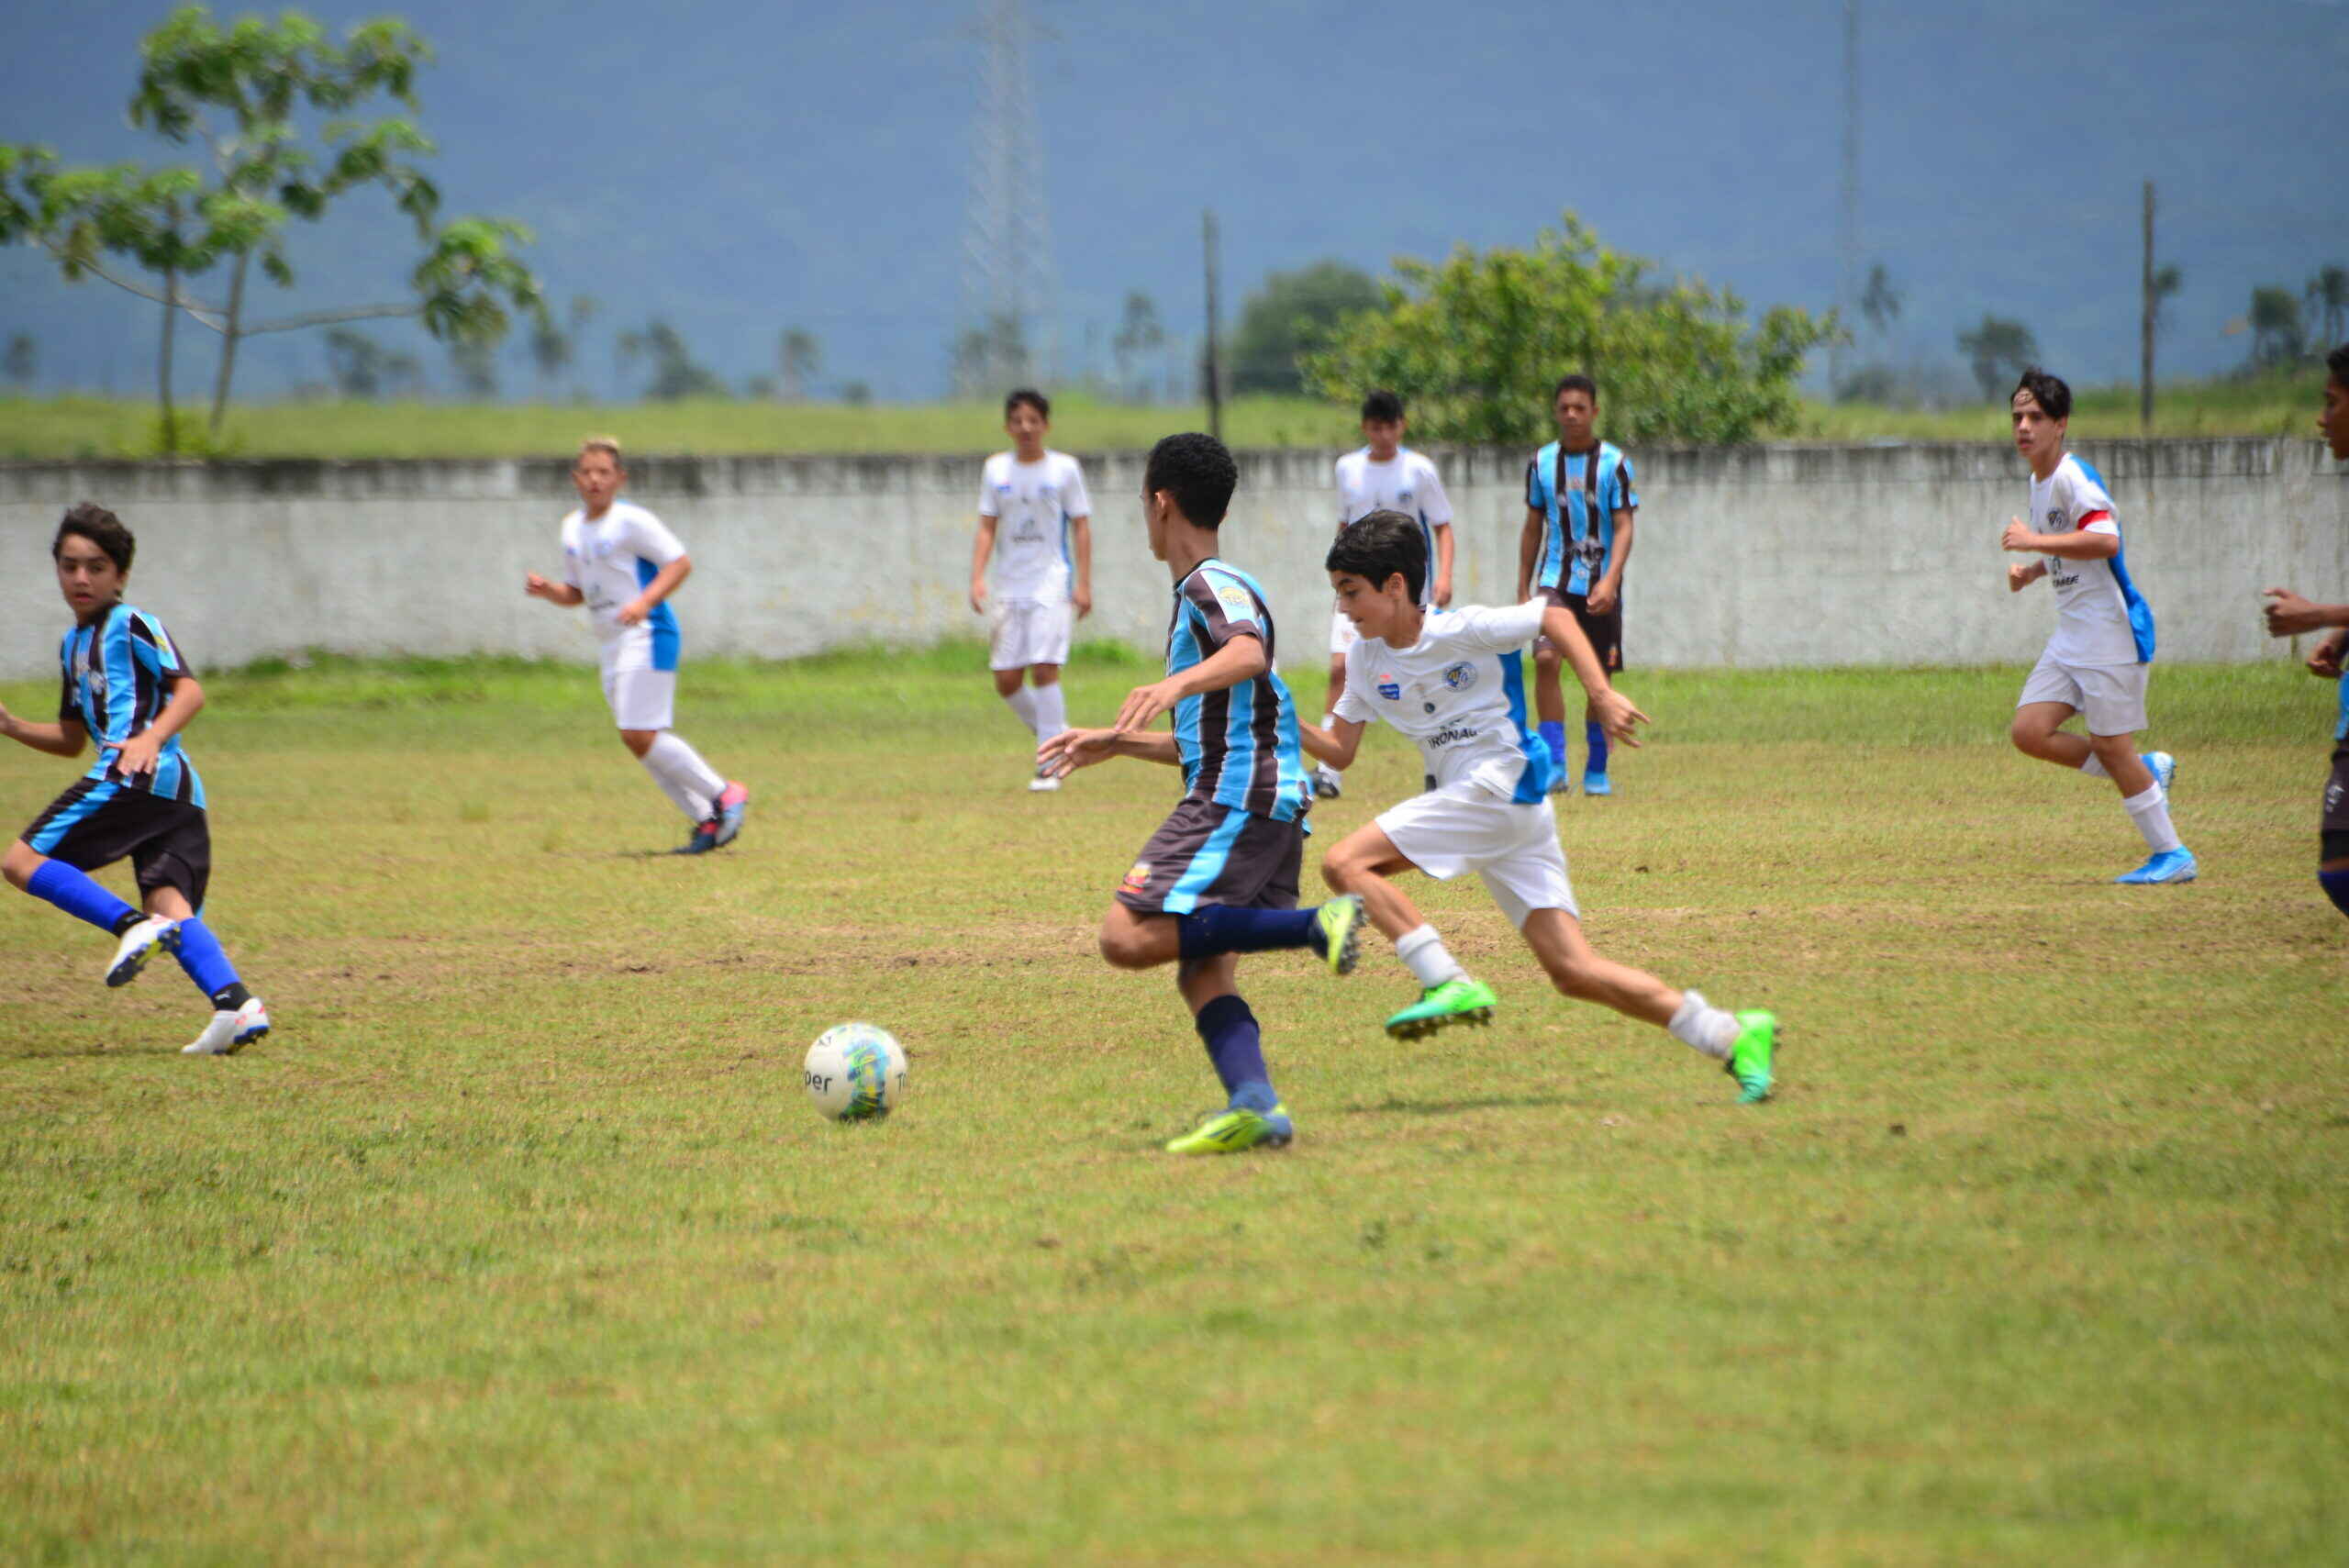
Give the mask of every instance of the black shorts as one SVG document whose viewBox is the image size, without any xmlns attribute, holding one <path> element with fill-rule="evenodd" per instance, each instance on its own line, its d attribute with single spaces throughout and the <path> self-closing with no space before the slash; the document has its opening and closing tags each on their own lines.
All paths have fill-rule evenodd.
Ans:
<svg viewBox="0 0 2349 1568">
<path fill-rule="evenodd" d="M 1116 894 L 1117 902 L 1141 914 L 1186 914 L 1203 905 L 1246 908 L 1294 909 L 1297 905 L 1306 827 L 1302 819 L 1285 822 L 1187 796 L 1177 806 L 1145 845 Z"/>
<path fill-rule="evenodd" d="M 2337 744 L 2332 759 L 2332 767 L 2321 806 L 2321 859 L 2329 860 L 2349 855 L 2349 740 Z"/>
<path fill-rule="evenodd" d="M 1623 672 L 1621 601 L 1619 595 L 1615 607 L 1602 615 L 1590 610 L 1586 595 L 1573 594 L 1555 587 L 1542 587 L 1538 594 L 1549 603 L 1567 608 L 1593 647 L 1603 672 L 1611 676 Z M 1537 647 L 1548 647 L 1546 638 L 1538 640 Z"/>
<path fill-rule="evenodd" d="M 210 869 L 208 823 L 205 810 L 189 803 L 162 797 L 114 782 L 83 778 L 50 804 L 22 834 L 25 843 L 46 857 L 89 873 L 128 857 L 132 860 L 137 885 L 144 893 L 165 887 L 177 888 L 195 911 L 203 908 Z"/>
</svg>

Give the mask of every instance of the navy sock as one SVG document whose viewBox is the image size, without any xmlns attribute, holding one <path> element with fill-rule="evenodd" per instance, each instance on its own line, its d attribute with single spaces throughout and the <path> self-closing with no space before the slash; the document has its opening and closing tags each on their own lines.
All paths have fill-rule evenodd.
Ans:
<svg viewBox="0 0 2349 1568">
<path fill-rule="evenodd" d="M 198 917 L 181 921 L 177 961 L 200 991 L 217 1001 L 219 995 L 239 984 L 239 977 L 217 940 Z"/>
<path fill-rule="evenodd" d="M 1185 961 L 1229 954 L 1319 945 L 1316 909 L 1281 910 L 1207 906 L 1178 917 L 1179 954 Z"/>
<path fill-rule="evenodd" d="M 25 891 L 94 926 L 117 935 L 141 918 L 137 910 L 77 869 L 54 859 L 45 861 L 30 876 Z"/>
<path fill-rule="evenodd" d="M 2319 871 L 2317 879 L 2330 899 L 2345 915 L 2349 915 L 2349 871 Z"/>
<path fill-rule="evenodd" d="M 1215 998 L 1199 1010 L 1194 1022 L 1232 1106 L 1269 1111 L 1276 1102 L 1262 1051 L 1260 1027 L 1245 1001 L 1235 994 Z"/>
<path fill-rule="evenodd" d="M 1586 720 L 1586 772 L 1603 775 L 1607 771 L 1609 751 L 1609 744 L 1604 728 L 1598 722 Z"/>
<path fill-rule="evenodd" d="M 1567 765 L 1566 745 L 1563 722 L 1542 721 L 1538 728 L 1541 738 L 1549 748 L 1557 768 L 1563 773 Z"/>
</svg>

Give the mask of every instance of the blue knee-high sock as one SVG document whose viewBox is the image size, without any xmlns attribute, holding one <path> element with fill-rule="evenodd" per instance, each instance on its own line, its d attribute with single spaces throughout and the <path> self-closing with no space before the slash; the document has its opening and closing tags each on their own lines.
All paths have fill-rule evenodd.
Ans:
<svg viewBox="0 0 2349 1568">
<path fill-rule="evenodd" d="M 2332 902 L 2345 915 L 2349 915 L 2349 872 L 2338 871 L 2319 871 L 2318 877 L 2320 884 Z"/>
<path fill-rule="evenodd" d="M 1586 770 L 1589 773 L 1606 774 L 1609 752 L 1609 745 L 1603 727 L 1596 721 L 1586 720 Z"/>
<path fill-rule="evenodd" d="M 1564 722 L 1542 721 L 1538 728 L 1541 738 L 1549 748 L 1556 768 L 1562 773 L 1568 767 Z"/>
<path fill-rule="evenodd" d="M 191 917 L 180 923 L 176 960 L 196 986 L 218 1006 L 241 1005 L 241 997 L 232 1004 L 222 1000 L 242 988 L 236 972 L 217 940 L 200 918 Z"/>
<path fill-rule="evenodd" d="M 45 861 L 28 881 L 25 891 L 55 906 L 65 912 L 113 934 L 118 934 L 141 918 L 137 910 L 77 869 L 54 859 Z"/>
<path fill-rule="evenodd" d="M 1262 1051 L 1260 1026 L 1244 1000 L 1234 994 L 1210 1000 L 1197 1014 L 1194 1023 L 1232 1105 L 1265 1112 L 1277 1103 Z"/>
<path fill-rule="evenodd" d="M 1319 947 L 1316 909 L 1281 910 L 1207 906 L 1178 917 L 1179 955 L 1187 961 L 1228 954 L 1301 947 Z"/>
</svg>

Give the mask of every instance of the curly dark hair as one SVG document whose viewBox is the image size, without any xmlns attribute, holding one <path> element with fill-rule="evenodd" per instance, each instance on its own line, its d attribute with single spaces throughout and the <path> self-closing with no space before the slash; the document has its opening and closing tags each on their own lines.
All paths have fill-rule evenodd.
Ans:
<svg viewBox="0 0 2349 1568">
<path fill-rule="evenodd" d="M 1171 493 L 1176 508 L 1190 524 L 1208 529 L 1219 528 L 1239 480 L 1236 463 L 1224 443 L 1210 435 L 1192 431 L 1162 438 L 1152 449 L 1146 462 L 1145 491 L 1152 493 Z"/>
</svg>

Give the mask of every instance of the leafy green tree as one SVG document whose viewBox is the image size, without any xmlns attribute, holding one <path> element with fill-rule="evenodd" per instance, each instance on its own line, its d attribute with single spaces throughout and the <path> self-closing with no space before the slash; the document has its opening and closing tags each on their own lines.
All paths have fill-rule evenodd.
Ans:
<svg viewBox="0 0 2349 1568">
<path fill-rule="evenodd" d="M 1244 303 L 1232 339 L 1230 362 L 1230 387 L 1236 395 L 1252 393 L 1296 395 L 1305 390 L 1299 354 L 1327 340 L 1348 315 L 1378 309 L 1384 298 L 1378 285 L 1366 272 L 1341 261 L 1328 259 L 1295 272 L 1272 273 Z"/>
<path fill-rule="evenodd" d="M 499 394 L 495 343 L 478 339 L 456 339 L 448 343 L 448 352 L 461 389 L 468 397 L 477 401 L 495 400 Z"/>
<path fill-rule="evenodd" d="M 1111 343 L 1121 394 L 1132 400 L 1147 401 L 1147 377 L 1137 379 L 1137 368 L 1163 346 L 1167 339 L 1154 300 L 1145 292 L 1135 290 L 1126 295 L 1119 326 Z"/>
<path fill-rule="evenodd" d="M 2326 265 L 2308 280 L 2303 298 L 2316 320 L 2319 351 L 2328 350 L 2343 340 L 2345 328 L 2349 328 L 2349 269 L 2338 264 Z"/>
<path fill-rule="evenodd" d="M 2270 286 L 2254 288 L 2247 319 L 2254 335 L 2251 354 L 2252 367 L 2261 369 L 2291 364 L 2306 355 L 2306 331 L 2299 298 L 2288 288 Z"/>
<path fill-rule="evenodd" d="M 58 170 L 44 150 L 17 148 L 0 154 L 0 184 L 15 154 L 20 199 L 0 198 L 0 239 L 32 238 L 52 250 L 70 280 L 93 275 L 163 306 L 166 324 L 158 361 L 168 439 L 173 425 L 170 401 L 171 322 L 182 314 L 222 338 L 210 417 L 216 435 L 229 397 L 239 345 L 249 337 L 377 317 L 417 317 L 434 336 L 451 342 L 503 338 L 515 313 L 540 310 L 539 284 L 513 251 L 529 237 L 518 224 L 483 217 L 440 221 L 439 190 L 412 161 L 435 148 L 406 117 L 350 118 L 378 96 L 415 111 L 414 80 L 429 50 L 404 23 L 387 19 L 355 26 L 338 45 L 312 17 L 289 10 L 272 22 L 250 17 L 223 27 L 202 6 L 181 6 L 142 40 L 139 80 L 128 108 L 132 124 L 206 153 L 205 168 Z M 253 265 L 280 287 L 296 282 L 284 245 L 291 220 L 318 221 L 336 200 L 368 186 L 384 192 L 412 225 L 422 253 L 410 273 L 407 299 L 251 319 L 246 291 Z M 187 279 L 226 263 L 226 299 L 203 301 L 186 293 Z M 122 271 L 159 275 L 160 290 Z"/>
<path fill-rule="evenodd" d="M 966 397 L 994 396 L 1028 379 L 1031 362 L 1024 325 L 1019 317 L 1005 312 L 990 316 L 983 325 L 965 329 L 950 344 L 950 374 L 956 395 Z"/>
<path fill-rule="evenodd" d="M 371 336 L 354 328 L 338 328 L 328 330 L 324 340 L 329 376 L 339 395 L 346 399 L 373 400 L 383 393 L 388 357 L 384 346 Z"/>
<path fill-rule="evenodd" d="M 1900 314 L 1904 304 L 1904 295 L 1891 280 L 1888 271 L 1881 261 L 1871 265 L 1866 284 L 1860 301 L 1861 314 L 1879 334 L 1886 333 Z"/>
<path fill-rule="evenodd" d="M 574 295 L 570 301 L 564 319 L 558 321 L 550 310 L 537 313 L 528 344 L 538 375 L 540 398 L 544 401 L 548 382 L 573 363 L 581 333 L 598 309 L 598 302 L 592 295 Z"/>
<path fill-rule="evenodd" d="M 1324 394 L 1351 403 L 1372 386 L 1393 389 L 1407 398 L 1415 431 L 1431 439 L 1521 446 L 1553 435 L 1551 391 L 1558 375 L 1580 370 L 1600 382 L 1609 437 L 1629 441 L 1737 442 L 1794 417 L 1805 355 L 1837 331 L 1834 319 L 1780 306 L 1749 324 L 1741 298 L 1694 281 L 1664 278 L 1652 261 L 1609 250 L 1570 212 L 1559 231 L 1542 231 L 1531 250 L 1456 250 L 1442 263 L 1399 259 L 1378 311 L 1350 317 L 1328 347 L 1306 355 L 1307 381 Z"/>
<path fill-rule="evenodd" d="M 649 361 L 651 378 L 641 395 L 655 401 L 674 401 L 691 398 L 726 398 L 730 391 L 721 377 L 696 361 L 681 334 L 667 321 L 655 317 L 642 330 L 622 332 L 618 344 L 623 373 L 640 358 Z"/>
<path fill-rule="evenodd" d="M 2024 370 L 2040 357 L 2034 333 L 2021 322 L 1986 313 L 1979 326 L 1958 333 L 1956 346 L 1965 357 L 1985 399 L 1996 399 L 2007 391 Z"/>
<path fill-rule="evenodd" d="M 28 332 L 18 331 L 10 336 L 4 356 L 0 354 L 0 373 L 4 373 L 8 381 L 21 389 L 29 385 L 37 373 L 39 357 L 37 342 Z"/>
</svg>

